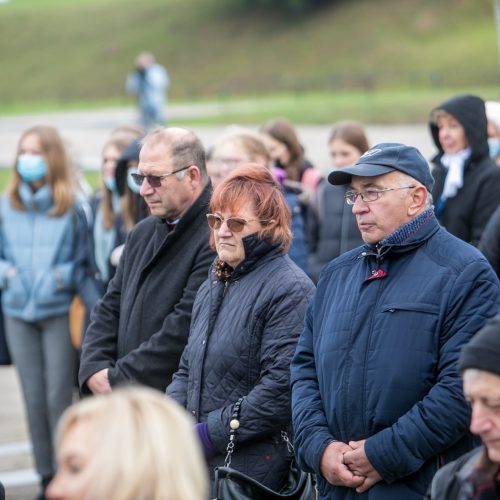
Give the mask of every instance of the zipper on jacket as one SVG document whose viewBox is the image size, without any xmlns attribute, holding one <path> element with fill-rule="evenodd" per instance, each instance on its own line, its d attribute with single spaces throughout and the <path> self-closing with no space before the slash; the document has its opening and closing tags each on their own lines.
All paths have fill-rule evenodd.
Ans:
<svg viewBox="0 0 500 500">
<path fill-rule="evenodd" d="M 33 236 L 31 254 L 31 263 L 32 269 L 31 273 L 32 277 L 36 276 L 35 255 L 35 253 L 36 243 L 38 239 L 39 227 L 39 219 L 38 215 L 34 212 L 33 232 Z"/>
</svg>

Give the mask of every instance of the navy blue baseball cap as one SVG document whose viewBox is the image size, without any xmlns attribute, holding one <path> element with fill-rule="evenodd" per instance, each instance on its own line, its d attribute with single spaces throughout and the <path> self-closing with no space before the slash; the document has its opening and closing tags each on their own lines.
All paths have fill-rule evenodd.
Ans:
<svg viewBox="0 0 500 500">
<path fill-rule="evenodd" d="M 430 193 L 432 189 L 434 182 L 428 163 L 418 149 L 403 144 L 395 143 L 381 143 L 376 145 L 367 151 L 358 159 L 354 165 L 331 172 L 328 176 L 328 181 L 334 185 L 340 185 L 349 184 L 353 175 L 355 176 L 372 177 L 389 173 L 396 170 L 404 173 L 412 177 L 424 185 Z"/>
</svg>

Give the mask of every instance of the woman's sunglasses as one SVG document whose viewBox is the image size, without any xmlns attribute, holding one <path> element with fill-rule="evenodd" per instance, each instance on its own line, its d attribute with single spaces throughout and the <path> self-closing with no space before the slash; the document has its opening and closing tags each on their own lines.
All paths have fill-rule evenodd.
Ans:
<svg viewBox="0 0 500 500">
<path fill-rule="evenodd" d="M 225 221 L 228 228 L 231 232 L 241 232 L 246 224 L 255 220 L 251 219 L 249 220 L 238 217 L 230 217 L 225 219 L 218 215 L 214 214 L 207 214 L 207 220 L 208 224 L 211 229 L 217 230 L 221 227 L 223 222 Z"/>
</svg>

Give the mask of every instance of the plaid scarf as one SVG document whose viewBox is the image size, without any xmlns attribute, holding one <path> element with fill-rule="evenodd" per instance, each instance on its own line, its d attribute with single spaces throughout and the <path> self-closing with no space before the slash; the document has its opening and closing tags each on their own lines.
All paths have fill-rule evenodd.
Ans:
<svg viewBox="0 0 500 500">
<path fill-rule="evenodd" d="M 487 457 L 486 453 L 482 453 L 478 461 L 472 470 L 469 476 L 469 481 L 473 488 L 472 500 L 498 500 L 500 496 L 499 467 L 498 465 L 491 462 Z"/>
</svg>

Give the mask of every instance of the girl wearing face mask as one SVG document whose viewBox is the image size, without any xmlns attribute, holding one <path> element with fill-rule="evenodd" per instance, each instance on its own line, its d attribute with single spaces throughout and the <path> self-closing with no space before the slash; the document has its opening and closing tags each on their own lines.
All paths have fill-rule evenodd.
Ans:
<svg viewBox="0 0 500 500">
<path fill-rule="evenodd" d="M 114 133 L 105 145 L 102 152 L 101 175 L 102 173 L 101 187 L 92 200 L 92 206 L 94 214 L 94 225 L 92 231 L 93 251 L 96 275 L 100 284 L 101 295 L 105 293 L 109 280 L 114 276 L 115 268 L 110 261 L 111 252 L 118 246 L 122 244 L 125 239 L 127 231 L 122 216 L 122 207 L 121 194 L 118 189 L 116 178 L 116 167 L 130 144 L 141 136 L 140 130 L 129 130 L 127 131 Z"/>
<path fill-rule="evenodd" d="M 84 288 L 88 229 L 85 214 L 77 200 L 68 157 L 59 133 L 52 127 L 36 126 L 23 133 L 19 142 L 10 185 L 0 201 L 1 224 L 0 229 L 0 284 L 8 345 L 21 382 L 37 471 L 41 477 L 43 491 L 54 474 L 54 455 L 52 446 L 57 419 L 71 403 L 76 364 L 75 352 L 70 341 L 68 315 L 70 303 L 76 291 Z"/>
<path fill-rule="evenodd" d="M 485 104 L 486 114 L 488 122 L 487 123 L 488 145 L 490 158 L 494 160 L 496 164 L 500 166 L 500 101 L 486 101 Z"/>
<path fill-rule="evenodd" d="M 124 247 L 126 236 L 131 229 L 141 220 L 149 215 L 149 209 L 139 193 L 141 187 L 134 183 L 130 174 L 137 172 L 137 168 L 139 160 L 139 154 L 141 146 L 141 138 L 137 137 L 130 142 L 121 154 L 117 162 L 115 171 L 116 189 L 120 199 L 120 214 L 117 219 L 118 229 L 115 244 L 110 254 L 109 262 L 114 272 L 118 263 Z"/>
</svg>

